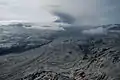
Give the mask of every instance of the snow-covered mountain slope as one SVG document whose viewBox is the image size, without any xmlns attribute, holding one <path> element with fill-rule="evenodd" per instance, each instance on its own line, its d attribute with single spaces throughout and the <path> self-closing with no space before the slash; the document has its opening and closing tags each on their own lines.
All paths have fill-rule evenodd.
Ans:
<svg viewBox="0 0 120 80">
<path fill-rule="evenodd" d="M 53 35 L 59 31 L 64 30 L 61 26 L 60 28 L 59 25 L 55 24 L 57 25 L 53 24 L 49 25 L 50 24 L 43 24 L 41 25 L 32 23 L 28 23 L 14 22 L 9 22 L 8 24 L 8 21 L 6 25 L 5 23 L 0 26 L 0 55 L 1 55 L 14 52 L 19 52 L 27 50 L 38 47 L 40 47 L 40 46 L 49 42 L 54 38 Z"/>
<path fill-rule="evenodd" d="M 120 33 L 113 32 L 109 32 L 107 28 L 105 28 L 107 32 L 107 34 L 97 34 L 87 35 L 82 33 L 82 29 L 77 27 L 72 28 L 68 27 L 70 28 L 65 28 L 64 27 L 65 31 L 60 31 L 56 33 L 52 34 L 52 36 L 46 37 L 47 35 L 43 36 L 47 38 L 44 38 L 49 41 L 48 43 L 33 49 L 28 50 L 21 52 L 18 53 L 20 54 L 13 54 L 13 53 L 8 55 L 0 56 L 0 79 L 3 80 L 120 80 L 120 68 L 119 70 L 120 64 Z M 38 36 L 37 35 L 36 39 L 40 40 L 42 38 L 38 38 Z M 37 32 L 35 30 L 33 33 Z M 38 32 L 40 32 L 39 29 Z M 36 36 L 34 35 L 33 35 L 31 36 Z M 53 37 L 52 39 L 50 38 Z"/>
</svg>

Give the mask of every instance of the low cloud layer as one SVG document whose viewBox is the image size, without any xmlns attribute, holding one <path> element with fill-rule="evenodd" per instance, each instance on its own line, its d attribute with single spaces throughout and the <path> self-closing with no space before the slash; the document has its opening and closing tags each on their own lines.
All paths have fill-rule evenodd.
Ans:
<svg viewBox="0 0 120 80">
<path fill-rule="evenodd" d="M 83 30 L 82 33 L 84 34 L 93 35 L 97 35 L 106 34 L 107 33 L 106 29 L 105 29 L 101 27 L 97 28 L 95 28 L 87 30 Z"/>
</svg>

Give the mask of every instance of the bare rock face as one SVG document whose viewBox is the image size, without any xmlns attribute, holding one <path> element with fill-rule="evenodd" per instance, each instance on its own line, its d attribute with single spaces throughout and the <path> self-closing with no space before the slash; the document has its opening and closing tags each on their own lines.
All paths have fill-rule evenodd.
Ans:
<svg viewBox="0 0 120 80">
<path fill-rule="evenodd" d="M 120 34 L 118 33 L 109 32 L 107 35 L 99 35 L 90 36 L 86 35 L 74 36 L 77 32 L 70 30 L 71 33 L 71 31 L 75 33 L 68 36 L 63 34 L 67 33 L 68 34 L 70 32 L 60 32 L 56 38 L 45 44 L 40 47 L 39 47 L 22 52 L 19 54 L 11 54 L 3 56 L 0 56 L 0 80 L 120 80 L 120 41 Z M 83 36 L 88 36 L 86 37 Z"/>
<path fill-rule="evenodd" d="M 37 72 L 33 74 L 31 74 L 25 77 L 20 79 L 21 80 L 74 80 L 72 79 L 67 76 L 66 76 L 52 72 L 53 71 L 40 71 L 42 72 Z"/>
</svg>

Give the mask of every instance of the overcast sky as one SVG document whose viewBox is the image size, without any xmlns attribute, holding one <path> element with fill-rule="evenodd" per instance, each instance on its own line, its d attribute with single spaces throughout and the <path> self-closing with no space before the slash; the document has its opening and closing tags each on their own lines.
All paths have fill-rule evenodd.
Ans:
<svg viewBox="0 0 120 80">
<path fill-rule="evenodd" d="M 50 13 L 53 11 L 58 11 L 64 13 L 69 14 L 73 17 L 74 17 L 76 21 L 75 22 L 74 24 L 90 25 L 95 24 L 103 24 L 116 23 L 120 23 L 120 0 L 0 0 L 0 21 L 9 20 L 24 20 L 36 22 L 40 22 L 53 21 L 55 18 L 53 14 Z"/>
</svg>

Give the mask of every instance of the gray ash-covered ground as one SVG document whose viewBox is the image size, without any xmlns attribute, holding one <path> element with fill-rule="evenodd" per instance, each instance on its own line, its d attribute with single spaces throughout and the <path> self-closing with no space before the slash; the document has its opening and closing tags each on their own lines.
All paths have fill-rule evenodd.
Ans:
<svg viewBox="0 0 120 80">
<path fill-rule="evenodd" d="M 23 33 L 19 35 L 15 34 L 17 37 L 12 37 L 18 39 L 13 40 L 6 38 L 6 40 L 3 39 L 3 43 L 5 41 L 7 42 L 3 45 L 7 44 L 8 45 L 10 40 L 11 41 L 15 41 L 12 43 L 23 45 L 23 43 L 26 43 L 25 47 L 21 47 L 22 51 L 21 50 L 17 52 L 12 50 L 14 52 L 8 52 L 4 54 L 7 54 L 3 56 L 4 52 L 0 52 L 2 54 L 0 57 L 0 80 L 120 80 L 120 34 L 118 28 L 116 32 L 116 29 L 115 29 L 111 31 L 112 28 L 116 28 L 116 25 L 113 25 L 113 27 L 107 27 L 112 25 L 107 25 L 106 28 L 104 24 L 105 32 L 106 30 L 105 34 L 86 34 L 82 33 L 82 29 L 77 27 L 73 28 L 75 29 L 69 28 L 64 28 L 67 30 L 63 31 L 44 31 L 42 32 L 38 30 L 25 31 L 25 33 L 28 37 L 21 36 Z M 36 45 L 35 46 L 31 48 L 26 50 L 26 47 L 29 47 L 30 44 Z M 3 44 L 1 39 L 0 45 Z M 15 48 L 19 48 L 19 46 Z M 0 48 L 4 48 L 3 46 Z M 7 49 L 11 49 L 11 45 L 10 48 Z M 18 37 L 21 39 L 16 38 Z"/>
</svg>

